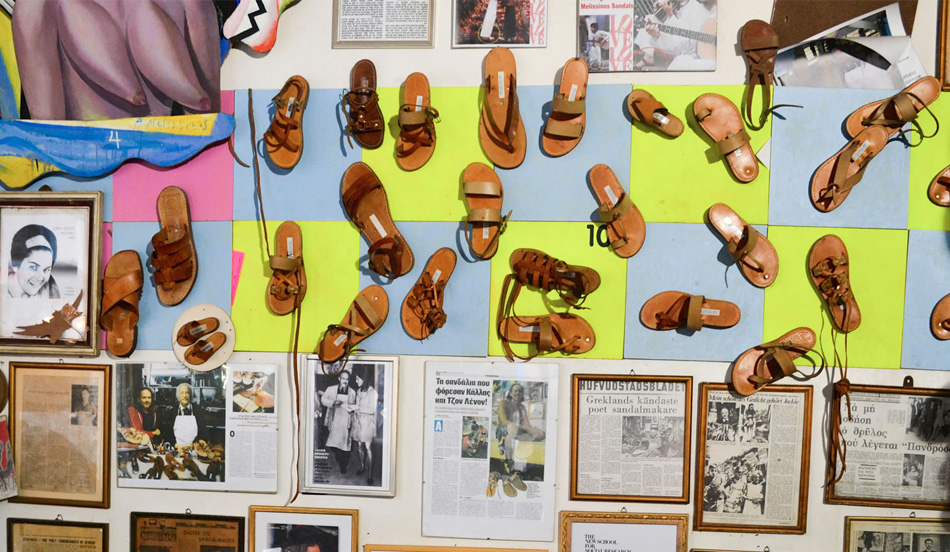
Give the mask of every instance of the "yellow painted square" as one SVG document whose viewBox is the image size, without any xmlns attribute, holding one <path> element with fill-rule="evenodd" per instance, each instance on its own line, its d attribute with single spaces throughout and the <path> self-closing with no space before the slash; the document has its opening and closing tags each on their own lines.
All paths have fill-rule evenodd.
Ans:
<svg viewBox="0 0 950 552">
<path fill-rule="evenodd" d="M 932 138 L 924 139 L 920 145 L 911 149 L 910 158 L 908 221 L 908 229 L 950 231 L 950 208 L 935 205 L 928 198 L 927 191 L 930 184 L 936 175 L 950 164 L 950 132 L 944 130 Z M 950 95 L 945 93 L 929 106 L 937 120 L 946 122 L 950 120 Z M 927 134 L 931 133 L 935 127 L 935 122 L 929 113 L 923 111 L 918 116 L 917 120 Z M 909 135 L 910 139 L 916 142 L 917 136 Z"/>
</svg>

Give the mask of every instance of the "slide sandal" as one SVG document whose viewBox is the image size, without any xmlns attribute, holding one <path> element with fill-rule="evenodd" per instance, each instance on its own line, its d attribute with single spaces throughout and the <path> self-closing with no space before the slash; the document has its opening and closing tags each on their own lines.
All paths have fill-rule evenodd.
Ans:
<svg viewBox="0 0 950 552">
<path fill-rule="evenodd" d="M 269 157 L 274 164 L 284 169 L 292 169 L 299 161 L 302 155 L 304 142 L 303 121 L 303 114 L 307 104 L 310 89 L 308 81 L 301 76 L 295 75 L 286 81 L 282 89 L 273 99 L 276 108 L 274 116 L 269 128 L 263 135 Z"/>
<path fill-rule="evenodd" d="M 370 285 L 359 292 L 349 308 L 346 315 L 341 323 L 329 325 L 318 346 L 317 351 L 319 358 L 325 363 L 332 363 L 342 358 L 351 351 L 352 347 L 364 340 L 381 328 L 389 313 L 389 302 L 387 293 L 383 288 L 377 285 Z"/>
<path fill-rule="evenodd" d="M 950 165 L 935 176 L 928 188 L 928 198 L 936 205 L 946 207 L 950 206 Z"/>
<path fill-rule="evenodd" d="M 182 302 L 190 292 L 196 279 L 198 266 L 196 251 L 191 230 L 191 219 L 187 196 L 183 190 L 173 185 L 163 189 L 157 200 L 158 213 L 161 230 L 151 238 L 153 250 L 149 262 L 154 269 L 153 275 L 159 301 L 166 306 L 173 306 Z"/>
<path fill-rule="evenodd" d="M 764 288 L 773 284 L 778 274 L 779 262 L 777 252 L 768 239 L 745 221 L 730 207 L 720 202 L 710 207 L 707 212 L 708 219 L 713 228 L 727 241 L 726 250 L 735 261 L 748 281 L 757 287 Z"/>
<path fill-rule="evenodd" d="M 469 213 L 466 223 L 466 238 L 473 254 L 484 261 L 491 258 L 496 254 L 499 236 L 505 232 L 511 211 L 502 218 L 501 211 L 503 203 L 503 187 L 497 173 L 489 166 L 475 161 L 467 166 L 462 175 L 464 196 Z"/>
<path fill-rule="evenodd" d="M 193 320 L 181 326 L 176 336 L 176 342 L 181 346 L 186 347 L 193 344 L 206 335 L 216 331 L 219 326 L 219 322 L 217 318 L 211 317 L 198 320 Z"/>
<path fill-rule="evenodd" d="M 741 314 L 739 307 L 733 303 L 727 301 L 707 299 L 701 295 L 692 295 L 678 291 L 664 291 L 646 301 L 640 312 L 640 319 L 644 326 L 656 330 L 671 330 L 684 327 L 694 331 L 699 331 L 705 326 L 724 328 L 732 327 L 739 322 Z"/>
<path fill-rule="evenodd" d="M 849 275 L 849 257 L 844 243 L 837 235 L 829 234 L 816 241 L 809 254 L 808 265 L 811 279 L 828 308 L 834 324 L 840 332 L 847 333 L 857 329 L 861 321 L 861 314 L 852 290 Z"/>
<path fill-rule="evenodd" d="M 500 319 L 498 327 L 498 334 L 509 360 L 513 360 L 515 357 L 526 360 L 545 353 L 558 352 L 565 354 L 581 354 L 590 351 L 594 346 L 596 341 L 593 329 L 588 322 L 579 316 L 567 313 L 552 313 L 540 316 L 513 316 Z M 512 353 L 509 343 L 526 343 L 535 345 L 535 351 L 526 358 Z"/>
<path fill-rule="evenodd" d="M 415 72 L 408 76 L 403 86 L 403 102 L 399 110 L 398 121 L 400 132 L 396 142 L 396 160 L 401 168 L 408 171 L 414 171 L 425 165 L 433 154 L 436 146 L 436 134 L 434 125 L 439 116 L 439 112 L 431 106 L 429 82 L 423 73 Z"/>
<path fill-rule="evenodd" d="M 642 88 L 633 90 L 627 97 L 626 104 L 628 112 L 633 120 L 657 129 L 663 133 L 674 138 L 680 136 L 684 130 L 684 126 L 681 120 L 673 114 L 669 113 L 668 109 L 651 94 Z"/>
<path fill-rule="evenodd" d="M 928 76 L 916 81 L 892 97 L 869 103 L 852 112 L 848 117 L 845 123 L 845 128 L 849 137 L 856 137 L 861 131 L 870 126 L 881 126 L 887 130 L 887 140 L 899 132 L 904 124 L 911 122 L 922 137 L 931 137 L 924 134 L 916 120 L 919 112 L 926 109 L 929 113 L 929 105 L 939 97 L 941 90 L 941 84 L 936 78 Z"/>
<path fill-rule="evenodd" d="M 201 365 L 208 361 L 226 342 L 226 335 L 222 332 L 216 332 L 206 339 L 202 339 L 196 342 L 184 352 L 184 357 L 187 363 L 194 365 Z"/>
<path fill-rule="evenodd" d="M 645 240 L 645 224 L 643 216 L 629 197 L 610 167 L 604 164 L 597 164 L 588 173 L 589 184 L 600 204 L 598 211 L 602 222 L 606 223 L 610 246 L 617 255 L 623 258 L 630 258 L 639 251 Z"/>
<path fill-rule="evenodd" d="M 818 211 L 829 212 L 840 206 L 863 177 L 867 165 L 887 144 L 887 131 L 881 126 L 872 126 L 863 130 L 844 147 L 818 167 L 812 178 L 810 188 L 810 197 L 813 205 Z"/>
<path fill-rule="evenodd" d="M 577 146 L 583 136 L 586 123 L 586 98 L 588 78 L 588 66 L 581 58 L 572 58 L 566 62 L 562 70 L 559 89 L 552 102 L 552 110 L 546 122 L 542 138 L 542 148 L 549 156 L 556 157 L 565 155 Z"/>
<path fill-rule="evenodd" d="M 811 374 L 805 374 L 794 365 L 794 359 L 807 355 L 815 346 L 817 338 L 813 330 L 806 327 L 799 327 L 770 342 L 748 349 L 739 356 L 733 364 L 731 378 L 733 387 L 739 395 L 750 396 L 770 384 L 775 383 L 787 376 L 799 373 L 806 379 L 810 379 L 820 374 L 823 368 L 816 368 Z"/>
<path fill-rule="evenodd" d="M 937 339 L 944 340 L 950 339 L 950 293 L 938 301 L 933 310 L 931 318 L 931 330 L 933 334 Z"/>
<path fill-rule="evenodd" d="M 139 319 L 139 303 L 143 285 L 143 269 L 138 253 L 133 250 L 124 250 L 117 253 L 111 257 L 104 270 L 101 312 L 99 319 L 100 327 L 106 331 L 107 350 L 118 358 L 128 356 L 134 351 L 137 337 L 137 323 Z"/>
<path fill-rule="evenodd" d="M 382 113 L 378 103 L 379 99 L 376 90 L 377 79 L 375 65 L 369 59 L 364 59 L 357 62 L 351 70 L 350 79 L 350 90 L 344 94 L 343 103 L 347 113 L 348 121 L 345 131 L 351 148 L 350 137 L 366 149 L 376 149 L 382 145 L 385 133 L 385 126 Z"/>
<path fill-rule="evenodd" d="M 298 224 L 292 221 L 285 221 L 278 227 L 275 237 L 275 255 L 270 256 L 269 265 L 272 270 L 272 274 L 268 283 L 266 295 L 266 302 L 269 310 L 276 315 L 285 315 L 294 311 L 302 302 L 306 294 L 307 284 L 304 263 L 302 255 L 302 231 Z"/>
<path fill-rule="evenodd" d="M 391 216 L 387 196 L 381 182 L 369 166 L 361 162 L 356 162 L 346 169 L 342 179 L 341 193 L 345 210 L 370 245 L 368 253 L 370 269 L 387 278 L 394 279 L 409 272 L 414 264 L 413 253 L 394 223 Z"/>
<path fill-rule="evenodd" d="M 515 59 L 511 51 L 503 47 L 496 47 L 491 50 L 485 59 L 484 95 L 479 124 L 480 143 L 484 153 L 496 166 L 509 169 L 517 167 L 524 161 L 527 146 L 526 131 L 520 114 L 516 83 L 517 83 Z"/>
<path fill-rule="evenodd" d="M 445 288 L 456 266 L 457 256 L 451 248 L 440 248 L 429 259 L 422 273 L 413 287 L 404 299 L 401 310 L 402 323 L 406 333 L 415 339 L 420 340 L 427 338 L 446 323 L 447 317 L 443 308 Z"/>
<path fill-rule="evenodd" d="M 727 98 L 718 94 L 702 94 L 694 101 L 693 111 L 698 123 L 703 129 L 716 143 L 717 150 L 727 163 L 735 179 L 745 183 L 752 182 L 758 175 L 758 161 L 749 142 L 750 138 L 745 128 L 738 108 Z"/>
</svg>

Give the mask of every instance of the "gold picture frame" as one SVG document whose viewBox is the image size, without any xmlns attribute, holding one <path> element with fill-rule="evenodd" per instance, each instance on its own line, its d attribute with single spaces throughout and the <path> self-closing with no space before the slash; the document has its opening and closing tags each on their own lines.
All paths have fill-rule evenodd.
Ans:
<svg viewBox="0 0 950 552">
<path fill-rule="evenodd" d="M 689 503 L 692 403 L 692 376 L 648 376 L 605 374 L 573 374 L 572 382 L 571 470 L 570 500 L 628 501 L 632 502 Z M 643 491 L 633 494 L 614 494 L 595 492 L 582 486 L 593 487 L 593 482 L 582 483 L 579 471 L 581 451 L 590 451 L 599 458 L 603 451 L 589 443 L 585 443 L 585 437 L 580 430 L 582 417 L 593 417 L 600 413 L 613 416 L 619 413 L 609 411 L 612 404 L 627 412 L 632 408 L 629 404 L 635 404 L 636 415 L 623 413 L 621 429 L 621 455 L 627 464 L 634 465 L 648 459 L 679 458 L 682 464 L 682 478 L 677 495 L 652 494 Z M 606 486 L 621 489 L 623 481 L 611 480 Z M 590 437 L 595 441 L 604 436 L 598 434 Z"/>
<path fill-rule="evenodd" d="M 297 545 L 319 545 L 321 550 L 328 550 L 332 552 L 358 552 L 358 523 L 359 511 L 355 509 L 327 509 L 296 507 L 250 506 L 248 519 L 249 527 L 249 552 L 262 552 L 269 549 Z M 336 528 L 336 536 L 325 530 L 329 526 Z"/>
<path fill-rule="evenodd" d="M 586 543 L 602 540 L 617 541 L 610 544 L 609 549 L 638 550 L 645 539 L 657 539 L 668 545 L 663 548 L 669 550 L 669 544 L 674 544 L 676 552 L 686 552 L 688 535 L 688 514 L 654 514 L 615 512 L 596 512 L 562 511 L 560 515 L 560 531 L 559 552 L 572 552 L 572 544 L 574 540 L 574 524 L 578 525 L 577 529 L 582 529 L 584 524 L 600 525 L 605 524 L 628 525 L 627 532 L 621 536 L 616 531 L 611 531 L 608 539 L 599 539 L 594 527 L 581 534 L 578 541 L 579 549 L 575 552 L 583 552 Z"/>
<path fill-rule="evenodd" d="M 846 516 L 845 521 L 844 552 L 862 552 L 866 550 L 901 550 L 905 545 L 916 552 L 922 552 L 946 550 L 950 543 L 950 520 L 937 518 L 859 517 Z M 925 546 L 927 540 L 932 541 L 930 547 Z M 908 543 L 903 542 L 910 539 Z M 871 544 L 866 543 L 871 540 Z"/>
<path fill-rule="evenodd" d="M 131 527 L 130 552 L 152 552 L 158 550 L 244 550 L 245 537 L 244 532 L 245 518 L 237 516 L 204 515 L 134 512 L 130 513 Z"/>
<path fill-rule="evenodd" d="M 40 552 L 62 550 L 66 548 L 78 548 L 90 552 L 109 552 L 109 525 L 105 523 L 75 522 L 56 520 L 9 518 L 7 522 L 7 552 L 23 552 L 27 550 Z"/>
<path fill-rule="evenodd" d="M 10 437 L 13 450 L 19 496 L 10 500 L 16 502 L 102 508 L 110 508 L 111 397 L 112 365 L 47 364 L 12 361 L 10 365 Z"/>
<path fill-rule="evenodd" d="M 941 0 L 939 8 L 938 20 L 937 55 L 937 75 L 942 84 L 942 90 L 950 90 L 950 0 Z"/>
</svg>

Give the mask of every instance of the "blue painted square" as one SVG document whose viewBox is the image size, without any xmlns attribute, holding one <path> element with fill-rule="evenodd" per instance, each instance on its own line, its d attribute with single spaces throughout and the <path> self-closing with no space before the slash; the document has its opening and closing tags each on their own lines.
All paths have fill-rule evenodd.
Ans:
<svg viewBox="0 0 950 552">
<path fill-rule="evenodd" d="M 941 341 L 934 336 L 930 328 L 931 315 L 937 302 L 950 292 L 950 232 L 926 231 L 909 231 L 904 312 L 902 356 L 901 367 L 919 369 L 950 370 L 950 341 Z"/>
<path fill-rule="evenodd" d="M 459 232 L 459 224 L 446 222 L 399 222 L 398 228 L 412 249 L 415 260 L 413 270 L 391 282 L 368 270 L 366 241 L 362 239 L 360 251 L 360 290 L 371 284 L 382 284 L 389 297 L 390 307 L 389 316 L 381 329 L 360 345 L 369 351 L 406 355 L 487 356 L 488 350 L 490 274 L 490 263 L 485 261 L 471 262 L 458 252 L 458 244 L 451 240 Z M 427 339 L 420 341 L 409 336 L 401 324 L 401 310 L 403 301 L 422 273 L 429 258 L 436 250 L 443 247 L 451 247 L 458 256 L 455 269 L 445 288 L 445 301 L 443 307 L 447 316 L 447 323 Z"/>
<path fill-rule="evenodd" d="M 762 342 L 764 307 L 764 291 L 750 284 L 726 252 L 724 242 L 712 227 L 704 224 L 648 223 L 645 244 L 639 252 L 628 260 L 624 357 L 642 359 L 732 361 L 743 351 Z M 647 328 L 640 322 L 640 312 L 645 302 L 658 293 L 669 290 L 680 291 L 735 303 L 741 310 L 741 321 L 731 328 L 705 327 L 696 333 L 686 329 L 659 331 Z M 755 226 L 762 234 L 766 234 L 766 227 Z"/>
<path fill-rule="evenodd" d="M 836 209 L 827 213 L 819 212 L 810 201 L 810 184 L 813 174 L 822 163 L 847 145 L 850 139 L 844 132 L 844 123 L 850 113 L 864 104 L 888 97 L 897 91 L 776 87 L 773 103 L 802 105 L 804 109 L 786 108 L 779 110 L 782 116 L 773 117 L 772 128 L 769 224 L 788 226 L 906 229 L 909 179 L 909 148 L 899 141 L 892 141 L 868 164 L 862 180 L 854 187 L 845 201 Z"/>
<path fill-rule="evenodd" d="M 624 116 L 624 101 L 630 90 L 630 85 L 590 85 L 586 100 L 586 124 L 584 136 L 574 150 L 561 157 L 549 157 L 541 147 L 543 131 L 557 86 L 530 86 L 518 87 L 520 111 L 527 132 L 527 154 L 522 165 L 512 170 L 496 169 L 504 186 L 504 210 L 513 210 L 512 220 L 531 221 L 599 221 L 596 212 L 598 204 L 587 183 L 587 173 L 595 164 L 604 163 L 611 167 L 623 186 L 627 189 L 630 170 L 631 133 L 629 120 Z"/>
<path fill-rule="evenodd" d="M 192 290 L 182 303 L 173 307 L 165 306 L 158 301 L 154 280 L 149 273 L 147 252 L 152 236 L 160 229 L 158 223 L 144 222 L 117 222 L 113 224 L 113 251 L 129 249 L 136 250 L 142 260 L 146 278 L 140 304 L 137 350 L 171 350 L 173 328 L 180 315 L 190 307 L 201 304 L 214 304 L 230 314 L 231 296 L 231 268 L 232 234 L 230 221 L 194 222 L 192 226 L 198 259 L 198 274 Z"/>
<path fill-rule="evenodd" d="M 275 107 L 271 100 L 278 90 L 256 90 L 253 94 L 257 145 L 260 167 L 262 192 L 266 218 L 276 220 L 315 221 L 339 221 L 346 220 L 340 197 L 340 183 L 344 172 L 351 163 L 361 160 L 362 151 L 358 146 L 351 150 L 342 136 L 342 116 L 339 105 L 341 90 L 335 89 L 322 90 L 311 89 L 303 120 L 304 139 L 303 154 L 298 164 L 289 171 L 271 164 L 262 138 L 272 119 Z M 254 180 L 248 111 L 247 91 L 235 91 L 235 113 L 236 127 L 234 135 L 235 153 L 252 168 L 243 167 L 235 162 L 234 169 L 234 220 L 260 220 Z"/>
<path fill-rule="evenodd" d="M 111 173 L 98 178 L 84 178 L 68 175 L 64 173 L 55 173 L 39 179 L 30 185 L 26 190 L 32 192 L 38 191 L 40 187 L 47 185 L 55 192 L 84 191 L 103 191 L 103 222 L 109 222 L 113 221 L 113 181 Z"/>
</svg>

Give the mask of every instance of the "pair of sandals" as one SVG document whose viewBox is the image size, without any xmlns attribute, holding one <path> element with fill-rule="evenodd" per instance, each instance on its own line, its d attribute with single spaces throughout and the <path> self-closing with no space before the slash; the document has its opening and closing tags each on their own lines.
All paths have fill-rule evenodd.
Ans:
<svg viewBox="0 0 950 552">
<path fill-rule="evenodd" d="M 527 491 L 527 486 L 520 476 L 519 472 L 515 472 L 509 475 L 503 476 L 498 472 L 492 471 L 489 476 L 489 482 L 486 491 L 486 496 L 493 497 L 497 494 L 497 486 L 500 481 L 504 494 L 510 497 L 516 497 L 518 491 L 524 492 Z"/>
<path fill-rule="evenodd" d="M 199 320 L 193 320 L 181 326 L 176 336 L 176 343 L 182 347 L 187 347 L 184 353 L 184 358 L 189 364 L 199 366 L 208 361 L 217 351 L 223 347 L 227 340 L 226 334 L 221 331 L 217 331 L 220 326 L 220 321 L 216 318 L 210 317 Z"/>
</svg>

